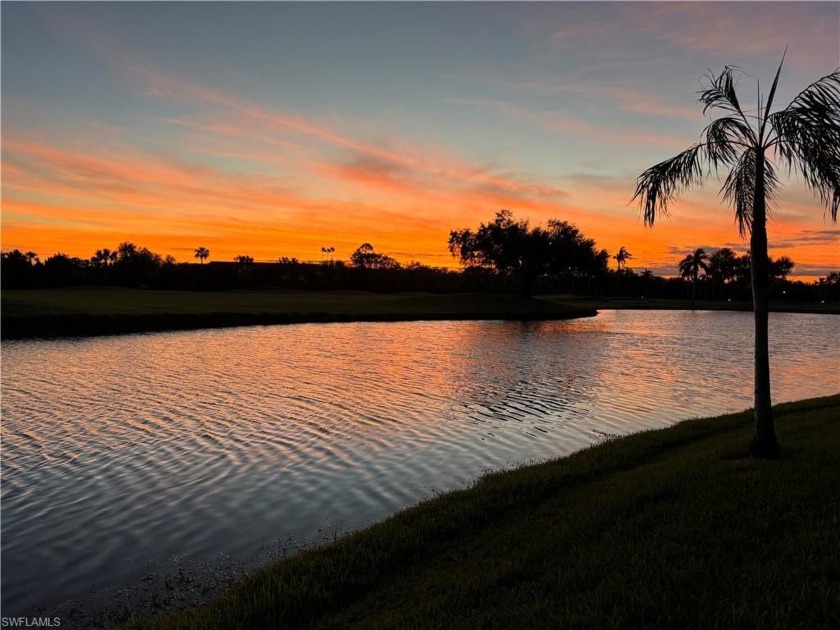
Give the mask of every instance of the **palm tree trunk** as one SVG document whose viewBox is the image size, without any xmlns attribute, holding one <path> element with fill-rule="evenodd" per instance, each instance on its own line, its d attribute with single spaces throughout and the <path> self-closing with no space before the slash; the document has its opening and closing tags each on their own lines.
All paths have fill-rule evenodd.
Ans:
<svg viewBox="0 0 840 630">
<path fill-rule="evenodd" d="M 696 270 L 693 275 L 692 282 L 692 287 L 691 306 L 693 310 L 695 308 L 696 288 L 697 279 L 697 275 Z"/>
<path fill-rule="evenodd" d="M 750 453 L 755 457 L 774 458 L 779 457 L 779 447 L 772 416 L 769 353 L 769 318 L 768 287 L 769 283 L 768 252 L 766 224 L 766 208 L 763 152 L 759 152 L 756 161 L 756 180 L 750 245 L 751 257 L 751 276 L 755 326 L 754 334 L 755 372 L 754 397 L 755 434 L 750 446 Z"/>
</svg>

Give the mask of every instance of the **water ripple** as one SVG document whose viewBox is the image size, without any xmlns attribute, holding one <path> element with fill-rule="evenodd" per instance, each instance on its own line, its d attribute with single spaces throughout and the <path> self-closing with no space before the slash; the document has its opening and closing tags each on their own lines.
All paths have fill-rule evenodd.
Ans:
<svg viewBox="0 0 840 630">
<path fill-rule="evenodd" d="M 483 322 L 431 322 L 260 327 L 76 340 L 3 343 L 2 352 L 2 577 L 4 614 L 16 614 L 35 602 L 57 603 L 89 590 L 125 583 L 145 564 L 174 556 L 210 559 L 221 553 L 247 558 L 266 541 L 292 535 L 310 539 L 329 522 L 359 528 L 439 490 L 462 486 L 487 470 L 569 453 L 607 436 L 667 425 L 678 419 L 742 409 L 750 405 L 751 317 L 748 313 L 624 312 L 569 322 L 527 323 Z M 840 317 L 772 314 L 773 387 L 776 402 L 840 391 Z"/>
</svg>

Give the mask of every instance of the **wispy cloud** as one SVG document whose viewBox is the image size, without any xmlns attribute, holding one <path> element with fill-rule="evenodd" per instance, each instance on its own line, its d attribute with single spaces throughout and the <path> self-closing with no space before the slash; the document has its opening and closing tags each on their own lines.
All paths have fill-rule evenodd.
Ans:
<svg viewBox="0 0 840 630">
<path fill-rule="evenodd" d="M 627 8 L 633 22 L 646 30 L 653 37 L 658 37 L 675 44 L 688 51 L 717 56 L 728 53 L 737 47 L 738 55 L 779 58 L 786 43 L 795 43 L 794 59 L 801 61 L 817 59 L 833 46 L 837 50 L 840 27 L 840 10 L 836 3 L 827 3 L 817 10 L 803 11 L 799 3 L 787 2 L 758 7 L 751 3 L 728 3 L 724 6 L 713 3 L 656 3 L 643 7 L 631 5 Z"/>
<path fill-rule="evenodd" d="M 751 2 L 629 2 L 625 3 L 590 3 L 561 14 L 544 10 L 535 13 L 540 19 L 526 18 L 525 33 L 543 46 L 564 54 L 591 54 L 587 65 L 591 68 L 610 62 L 615 67 L 647 66 L 658 63 L 667 63 L 668 50 L 731 63 L 743 63 L 745 58 L 755 59 L 778 58 L 786 45 L 790 45 L 789 62 L 803 71 L 836 68 L 840 38 L 840 7 L 835 3 L 809 3 L 807 12 L 800 3 L 785 2 L 757 5 Z M 658 50 L 659 56 L 649 55 L 651 50 Z"/>
<path fill-rule="evenodd" d="M 611 102 L 618 105 L 621 110 L 658 118 L 665 117 L 681 120 L 695 121 L 699 118 L 701 110 L 697 107 L 669 103 L 668 99 L 636 86 L 619 83 L 603 85 L 579 82 L 552 82 L 544 80 L 534 80 L 510 83 L 512 89 L 544 94 L 573 95 L 593 98 L 595 103 Z"/>
<path fill-rule="evenodd" d="M 686 144 L 685 137 L 658 132 L 628 131 L 622 128 L 589 122 L 564 110 L 541 110 L 528 108 L 508 101 L 498 100 L 466 99 L 449 99 L 452 104 L 490 109 L 496 112 L 532 122 L 552 132 L 576 135 L 590 141 L 606 145 L 624 144 L 634 146 L 651 146 L 664 147 L 672 150 L 684 148 Z"/>
</svg>

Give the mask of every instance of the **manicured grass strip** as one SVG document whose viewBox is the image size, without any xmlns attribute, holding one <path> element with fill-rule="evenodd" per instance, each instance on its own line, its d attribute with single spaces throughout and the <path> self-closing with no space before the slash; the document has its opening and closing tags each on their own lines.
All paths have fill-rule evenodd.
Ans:
<svg viewBox="0 0 840 630">
<path fill-rule="evenodd" d="M 401 293 L 385 294 L 358 292 L 311 292 L 276 290 L 207 292 L 160 291 L 88 287 L 84 288 L 2 292 L 2 338 L 82 336 L 168 330 L 209 328 L 247 325 L 365 321 L 512 319 L 523 320 L 563 319 L 595 315 L 594 309 L 523 298 L 514 295 Z"/>
<path fill-rule="evenodd" d="M 560 304 L 573 305 L 600 310 L 606 309 L 627 310 L 703 310 L 726 311 L 753 311 L 752 301 L 734 301 L 697 299 L 693 308 L 689 299 L 636 298 L 624 297 L 598 298 L 568 295 L 543 295 L 539 297 L 546 301 Z M 840 314 L 840 302 L 801 302 L 785 299 L 770 299 L 770 312 L 813 313 Z"/>
<path fill-rule="evenodd" d="M 156 620 L 137 621 L 131 628 L 626 628 L 699 627 L 828 628 L 840 626 L 840 494 L 837 489 L 840 442 L 840 397 L 836 396 L 776 406 L 776 418 L 785 456 L 781 461 L 757 461 L 745 455 L 752 424 L 749 412 L 689 422 L 612 441 L 559 460 L 484 477 L 470 489 L 445 494 L 332 544 L 266 567 L 208 605 Z"/>
</svg>

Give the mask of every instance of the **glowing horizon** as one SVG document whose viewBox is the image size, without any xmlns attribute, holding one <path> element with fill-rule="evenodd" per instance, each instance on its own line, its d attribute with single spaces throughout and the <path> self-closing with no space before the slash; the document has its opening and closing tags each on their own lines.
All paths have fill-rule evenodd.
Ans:
<svg viewBox="0 0 840 630">
<path fill-rule="evenodd" d="M 707 122 L 695 100 L 699 76 L 729 63 L 745 68 L 739 94 L 753 100 L 757 78 L 768 84 L 783 49 L 789 47 L 777 100 L 782 106 L 807 85 L 840 65 L 840 7 L 832 3 L 775 3 L 756 9 L 737 3 L 380 4 L 289 3 L 81 4 L 3 5 L 2 250 L 36 251 L 43 260 L 57 252 L 82 258 L 126 240 L 189 263 L 197 246 L 209 248 L 211 261 L 247 254 L 262 262 L 286 257 L 319 262 L 322 247 L 336 247 L 335 259 L 345 259 L 364 241 L 401 262 L 458 268 L 446 248 L 449 231 L 488 222 L 502 207 L 537 225 L 553 218 L 569 221 L 612 254 L 624 245 L 634 256 L 628 267 L 673 276 L 679 261 L 694 248 L 748 250 L 748 243 L 739 238 L 731 209 L 721 204 L 716 179 L 677 200 L 670 219 L 646 229 L 631 198 L 639 172 L 693 144 Z M 771 257 L 788 256 L 797 263 L 792 278 L 810 280 L 840 268 L 840 227 L 826 219 L 820 202 L 792 176 L 775 204 L 769 228 Z"/>
</svg>

